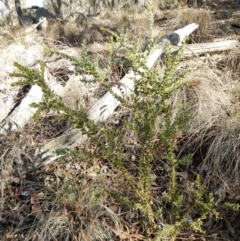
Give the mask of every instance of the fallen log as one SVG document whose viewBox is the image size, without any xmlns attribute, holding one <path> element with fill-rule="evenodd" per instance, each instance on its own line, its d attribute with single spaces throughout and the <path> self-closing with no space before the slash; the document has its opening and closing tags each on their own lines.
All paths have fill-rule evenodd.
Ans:
<svg viewBox="0 0 240 241">
<path fill-rule="evenodd" d="M 50 163 L 59 157 L 55 151 L 62 148 L 73 148 L 77 146 L 83 142 L 87 137 L 82 135 L 80 130 L 73 128 L 58 137 L 44 145 L 43 147 L 36 151 L 36 156 L 34 165 L 37 166 Z M 194 30 L 198 28 L 198 25 L 194 23 L 188 25 L 181 29 L 177 30 L 169 35 L 162 38 L 155 47 L 146 59 L 146 65 L 150 70 L 156 61 L 164 52 L 167 44 L 181 45 L 186 36 L 189 36 Z M 88 118 L 96 122 L 106 120 L 114 111 L 120 103 L 109 91 L 105 96 L 104 96 L 94 105 L 90 111 Z M 126 96 L 131 94 L 134 89 L 134 82 L 140 78 L 140 75 L 136 74 L 132 71 L 128 71 L 130 72 L 124 76 L 120 83 L 121 88 L 114 86 L 111 90 L 114 94 L 124 98 Z"/>
<path fill-rule="evenodd" d="M 36 111 L 36 108 L 30 107 L 30 106 L 33 102 L 38 103 L 41 101 L 43 94 L 41 89 L 38 85 L 34 85 L 26 96 L 21 102 L 21 103 L 8 117 L 4 119 L 4 121 L 0 123 L 0 138 L 6 136 L 9 132 L 18 130 L 26 124 Z"/>
<path fill-rule="evenodd" d="M 11 93 L 9 93 L 7 97 L 3 96 L 0 95 L 0 122 L 4 120 L 8 115 L 9 113 L 13 108 L 16 101 L 15 101 L 17 93 L 17 91 L 16 90 Z M 4 100 L 5 98 L 5 102 Z"/>
<path fill-rule="evenodd" d="M 39 93 L 37 93 L 36 87 L 33 88 L 26 97 L 26 100 L 23 99 L 21 103 L 5 120 L 0 123 L 0 138 L 6 136 L 9 132 L 13 131 L 17 131 L 21 130 L 32 117 L 37 110 L 33 108 L 30 108 L 26 103 L 30 104 L 34 102 L 39 102 L 38 97 L 40 95 L 42 96 L 41 90 L 38 89 Z M 211 52 L 217 52 L 230 50 L 235 48 L 239 46 L 239 42 L 236 40 L 217 40 L 219 41 L 208 43 L 192 44 L 187 46 L 183 53 L 183 57 L 189 57 L 194 55 L 198 55 Z M 89 118 L 96 121 L 102 121 L 106 120 L 111 113 L 112 113 L 119 103 L 109 92 L 104 97 L 97 102 L 90 111 Z M 120 82 L 121 84 L 121 88 L 117 87 L 113 87 L 113 91 L 115 94 L 122 95 L 124 92 L 126 96 L 132 91 L 134 83 L 133 80 L 139 78 L 139 76 L 136 76 L 133 72 L 129 72 Z M 53 77 L 46 68 L 45 73 L 45 78 L 46 82 L 50 88 L 54 91 L 56 95 L 63 96 L 64 92 L 64 89 Z M 150 69 L 156 60 L 155 57 L 158 58 L 162 52 L 155 51 L 152 52 L 152 56 L 147 57 L 147 65 Z M 93 77 L 86 75 L 86 77 L 80 75 L 79 79 L 90 79 Z M 10 105 L 14 104 L 13 98 L 9 97 L 9 101 Z M 167 36 L 173 38 L 174 34 Z M 179 39 L 176 37 L 172 43 Z M 36 98 L 32 98 L 29 96 L 34 96 L 35 94 Z M 60 142 L 64 143 L 64 139 Z M 100 115 L 99 110 L 102 110 Z M 103 103 L 109 103 L 106 105 Z"/>
<path fill-rule="evenodd" d="M 6 112 L 3 119 L 0 123 L 0 139 L 5 137 L 9 133 L 13 131 L 20 131 L 29 121 L 33 116 L 36 113 L 37 109 L 29 106 L 33 103 L 38 103 L 42 101 L 43 95 L 41 88 L 34 84 L 30 89 L 27 95 L 22 99 L 20 103 L 10 114 Z M 65 87 L 64 87 L 59 83 L 55 80 L 55 78 L 51 75 L 47 69 L 45 69 L 44 76 L 46 83 L 53 92 L 58 96 L 63 97 L 67 90 L 68 84 L 69 86 L 73 82 L 71 78 L 70 79 Z M 14 99 L 14 95 L 8 97 L 9 98 L 5 105 L 9 103 L 8 110 L 13 108 L 15 103 Z M 77 81 L 86 80 L 91 81 L 93 78 L 90 74 L 85 76 L 77 76 Z"/>
<path fill-rule="evenodd" d="M 208 43 L 204 43 L 187 45 L 186 49 L 184 50 L 183 55 L 185 57 L 202 54 L 206 53 L 217 52 L 225 51 L 233 49 L 239 46 L 239 42 L 236 40 L 223 40 L 221 41 L 214 42 Z"/>
<path fill-rule="evenodd" d="M 43 93 L 41 89 L 38 85 L 33 85 L 27 95 L 25 96 L 17 107 L 0 123 L 0 139 L 3 138 L 9 133 L 13 131 L 18 131 L 22 129 L 28 122 L 33 116 L 36 113 L 37 109 L 30 106 L 33 103 L 38 103 L 42 100 L 43 96 Z M 61 96 L 62 96 L 63 92 L 63 88 L 51 75 L 47 69 L 46 69 L 44 74 L 46 83 L 47 83 L 50 88 L 56 95 Z M 12 100 L 11 104 L 14 105 L 14 103 Z"/>
</svg>

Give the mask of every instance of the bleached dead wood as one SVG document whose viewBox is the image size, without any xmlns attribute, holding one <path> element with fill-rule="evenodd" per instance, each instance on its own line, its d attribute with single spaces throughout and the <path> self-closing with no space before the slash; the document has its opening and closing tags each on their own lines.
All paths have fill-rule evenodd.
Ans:
<svg viewBox="0 0 240 241">
<path fill-rule="evenodd" d="M 33 85 L 28 93 L 22 100 L 17 108 L 12 111 L 12 113 L 7 116 L 0 124 L 0 138 L 2 138 L 6 136 L 9 132 L 14 131 L 18 131 L 22 129 L 33 116 L 36 113 L 37 109 L 29 106 L 33 103 L 38 103 L 42 100 L 43 94 L 43 93 L 40 87 L 36 85 Z M 63 88 L 54 78 L 49 72 L 46 68 L 44 75 L 46 83 L 47 83 L 50 88 L 56 95 L 61 96 L 63 95 Z M 9 100 L 11 100 L 11 108 L 13 108 L 14 103 L 13 99 L 12 101 L 13 96 L 10 96 Z"/>
<path fill-rule="evenodd" d="M 54 76 L 51 75 L 48 69 L 49 68 L 45 68 L 44 73 L 44 79 L 49 88 L 58 96 L 63 96 L 64 91 L 64 87 L 56 80 Z"/>
<path fill-rule="evenodd" d="M 9 114 L 13 109 L 20 89 L 19 86 L 12 87 L 11 85 L 14 81 L 9 75 L 9 73 L 14 72 L 15 68 L 13 64 L 15 61 L 24 65 L 30 65 L 38 59 L 42 59 L 43 55 L 43 46 L 40 38 L 39 42 L 32 44 L 33 40 L 30 35 L 25 37 L 20 39 L 16 38 L 12 43 L 6 46 L 6 43 L 1 43 L 0 54 L 0 122 L 2 122 Z"/>
<path fill-rule="evenodd" d="M 196 55 L 213 52 L 217 52 L 229 50 L 233 49 L 239 46 L 239 42 L 236 40 L 223 40 L 218 42 L 204 43 L 187 45 L 186 49 L 184 51 L 183 55 L 184 57 L 189 56 Z"/>
<path fill-rule="evenodd" d="M 33 102 L 38 103 L 41 101 L 43 94 L 41 89 L 38 85 L 34 85 L 26 96 L 21 102 L 21 104 L 3 121 L 0 125 L 0 137 L 6 136 L 8 132 L 19 130 L 19 128 L 22 128 L 26 124 L 36 111 L 36 108 L 30 107 L 30 106 Z"/>
<path fill-rule="evenodd" d="M 9 115 L 0 125 L 0 136 L 2 137 L 7 135 L 11 131 L 21 130 L 33 115 L 37 111 L 33 107 L 29 113 L 29 107 L 26 103 L 32 104 L 30 103 L 36 102 L 37 96 L 42 95 L 40 88 L 37 94 L 35 87 L 29 92 L 30 96 L 32 95 L 31 92 L 36 94 L 36 98 L 29 98 L 29 95 L 26 96 L 26 100 L 22 101 L 20 106 Z M 188 56 L 195 55 L 212 52 L 223 51 L 233 49 L 239 46 L 238 40 L 218 40 L 217 42 L 187 45 L 187 47 L 184 51 L 183 55 L 184 57 Z M 119 104 L 119 102 L 114 98 L 112 94 L 107 93 L 104 97 L 97 102 L 90 111 L 89 118 L 96 121 L 103 121 L 107 119 Z M 122 94 L 127 95 L 133 90 L 134 84 L 134 79 L 136 80 L 140 77 L 131 72 L 130 72 L 120 81 L 121 85 L 121 90 L 117 87 L 113 87 L 113 92 L 121 96 Z M 59 96 L 63 96 L 64 92 L 64 88 L 57 82 L 47 69 L 45 71 L 45 79 L 50 88 Z M 157 52 L 157 46 L 156 48 L 147 59 L 147 66 L 150 68 L 161 54 L 163 50 L 159 48 Z M 52 143 L 49 143 L 50 146 L 44 146 L 47 148 L 52 149 Z M 65 143 L 64 134 L 63 136 L 62 142 Z M 87 79 L 92 78 L 92 76 L 86 76 Z M 12 101 L 9 102 L 13 105 L 15 103 Z M 79 143 L 75 141 L 74 142 L 77 146 Z M 9 100 L 11 100 L 11 96 L 9 96 Z M 64 147 L 68 144 L 63 144 Z M 105 103 L 109 103 L 106 106 Z M 73 139 L 75 138 L 73 135 Z M 61 145 L 61 141 L 59 148 Z"/>
<path fill-rule="evenodd" d="M 55 154 L 55 151 L 60 148 L 72 148 L 78 145 L 83 141 L 86 140 L 86 136 L 82 136 L 80 130 L 73 128 L 72 129 L 53 140 L 49 142 L 40 149 L 36 154 L 40 159 L 36 160 L 36 164 L 36 165 L 47 164 L 59 157 Z M 176 45 L 180 45 L 186 36 L 189 36 L 198 26 L 197 24 L 193 23 L 188 25 L 181 29 L 177 30 L 171 34 L 162 38 L 149 55 L 146 60 L 146 66 L 150 69 L 165 50 L 165 46 L 169 43 Z M 90 111 L 88 118 L 96 122 L 105 120 L 113 113 L 116 107 L 121 103 L 109 92 L 104 96 L 94 105 Z M 131 94 L 134 89 L 134 82 L 140 78 L 140 76 L 135 74 L 132 70 L 120 81 L 121 89 L 115 86 L 112 88 L 112 92 L 119 96 L 124 97 Z M 40 162 L 37 164 L 37 161 L 41 161 Z"/>
<path fill-rule="evenodd" d="M 17 95 L 17 91 L 13 91 L 6 97 L 5 97 L 0 94 L 0 122 L 4 120 L 6 118 L 13 107 L 15 103 L 15 96 Z"/>
<path fill-rule="evenodd" d="M 40 88 L 37 94 L 37 89 L 34 87 L 25 98 L 27 99 L 22 101 L 20 106 L 7 117 L 0 125 L 0 135 L 4 136 L 10 131 L 14 131 L 19 130 L 25 126 L 25 125 L 36 111 L 33 107 L 30 112 L 27 103 L 32 104 L 30 103 L 36 102 L 37 96 L 42 95 Z M 218 40 L 217 42 L 194 44 L 188 45 L 183 54 L 184 57 L 189 56 L 212 52 L 226 51 L 227 50 L 233 49 L 239 46 L 238 40 Z M 106 120 L 111 113 L 112 113 L 119 103 L 109 92 L 103 98 L 96 103 L 90 111 L 89 118 L 96 121 L 102 121 Z M 129 72 L 120 82 L 122 87 L 121 86 L 121 91 L 118 87 L 113 87 L 113 92 L 120 95 L 124 92 L 126 96 L 131 92 L 134 86 L 134 79 L 136 80 L 140 77 L 133 74 L 133 72 Z M 53 91 L 59 96 L 63 96 L 64 89 L 54 78 L 49 72 L 48 69 L 45 69 L 45 78 L 46 82 Z M 162 53 L 162 49 L 155 49 L 147 59 L 147 66 L 150 68 L 156 60 Z M 12 108 L 14 101 L 9 101 L 14 98 L 10 96 L 8 101 Z M 33 92 L 36 96 L 36 98 L 30 98 Z M 93 76 L 86 76 L 87 80 Z M 105 103 L 109 103 L 106 106 Z"/>
<path fill-rule="evenodd" d="M 1 110 L 5 116 L 0 123 L 0 138 L 4 138 L 9 132 L 14 131 L 20 131 L 28 122 L 33 116 L 36 113 L 37 109 L 29 106 L 33 103 L 38 103 L 42 100 L 43 94 L 41 88 L 36 85 L 31 87 L 29 92 L 22 100 L 19 105 L 13 110 L 11 114 L 8 113 L 14 107 L 15 101 L 15 95 L 10 96 L 3 106 L 6 106 L 8 111 L 7 113 L 4 113 L 4 110 Z M 63 97 L 66 91 L 67 84 L 64 88 L 52 75 L 51 75 L 47 68 L 45 68 L 44 77 L 45 80 L 50 89 L 58 96 Z M 86 80 L 92 80 L 92 75 L 86 75 L 85 77 L 81 76 L 77 78 L 79 82 L 83 79 Z M 9 103 L 8 107 L 5 105 Z"/>
</svg>

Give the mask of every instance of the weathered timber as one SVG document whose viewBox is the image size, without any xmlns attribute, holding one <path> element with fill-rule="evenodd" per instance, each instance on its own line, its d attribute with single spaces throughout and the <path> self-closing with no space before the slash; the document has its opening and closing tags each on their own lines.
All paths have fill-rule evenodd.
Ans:
<svg viewBox="0 0 240 241">
<path fill-rule="evenodd" d="M 235 48 L 239 46 L 239 42 L 236 40 L 224 40 L 215 42 L 208 43 L 204 43 L 187 45 L 186 49 L 184 51 L 183 56 L 185 57 L 189 56 L 196 55 L 213 52 L 218 52 L 230 50 Z"/>
<path fill-rule="evenodd" d="M 30 106 L 33 102 L 38 103 L 41 101 L 43 94 L 41 88 L 37 85 L 33 85 L 29 92 L 26 96 L 21 102 L 21 103 L 8 117 L 4 119 L 4 121 L 0 123 L 0 137 L 2 137 L 6 136 L 9 132 L 18 130 L 26 124 L 36 111 L 36 108 L 30 107 Z"/>
<path fill-rule="evenodd" d="M 36 166 L 49 163 L 53 161 L 59 157 L 55 152 L 58 148 L 71 148 L 75 147 L 83 142 L 87 137 L 82 135 L 80 130 L 73 128 L 51 141 L 46 144 L 36 152 Z M 194 30 L 198 28 L 198 25 L 194 23 L 188 25 L 181 29 L 177 30 L 171 34 L 162 38 L 155 47 L 146 59 L 146 66 L 150 69 L 165 50 L 166 45 L 169 44 L 180 45 L 186 36 L 189 36 Z M 88 118 L 96 122 L 106 120 L 114 111 L 120 103 L 109 91 L 105 96 L 104 96 L 94 105 L 90 111 Z M 114 94 L 119 96 L 123 98 L 126 96 L 131 94 L 134 89 L 134 82 L 140 78 L 140 75 L 136 74 L 132 71 L 128 72 L 120 82 L 121 88 L 114 86 L 111 90 Z M 140 69 L 139 71 L 144 71 Z"/>
<path fill-rule="evenodd" d="M 15 103 L 15 98 L 16 100 L 15 96 L 17 95 L 17 91 L 11 91 L 13 92 L 9 93 L 7 98 L 5 102 L 4 99 L 5 98 L 0 95 L 0 122 L 1 122 L 7 117 L 9 113 L 13 108 Z M 1 92 L 1 88 L 0 90 Z"/>
<path fill-rule="evenodd" d="M 195 44 L 187 45 L 183 53 L 183 57 L 188 57 L 194 55 L 196 55 L 213 52 L 218 52 L 230 50 L 240 46 L 238 40 L 227 40 L 223 39 L 215 42 Z M 6 136 L 7 132 L 15 130 L 19 130 L 24 127 L 28 120 L 27 117 L 30 119 L 33 116 L 30 115 L 26 116 L 24 112 L 28 113 L 28 107 L 25 103 L 25 101 L 21 102 L 24 105 L 17 109 L 22 110 L 22 116 L 19 111 L 14 111 L 5 121 L 0 124 L 0 135 Z M 91 109 L 89 117 L 90 119 L 102 121 L 106 120 L 108 117 L 114 110 L 119 103 L 109 92 Z M 133 79 L 139 78 L 132 72 L 130 72 L 120 81 L 121 85 L 121 89 L 113 86 L 113 92 L 119 95 L 124 92 L 127 96 L 133 87 Z M 52 77 L 46 69 L 45 74 L 45 79 L 47 83 L 50 87 L 57 95 L 62 96 L 64 91 L 62 86 Z M 147 65 L 150 69 L 155 60 L 155 55 L 157 59 L 160 54 L 161 56 L 161 49 L 159 49 L 160 53 L 156 50 L 152 52 L 152 55 L 148 57 L 147 61 L 149 61 Z M 13 103 L 14 96 L 9 96 L 9 101 L 7 102 L 11 105 L 15 104 Z M 101 112 L 100 116 L 98 109 L 101 104 Z M 31 110 L 32 115 L 34 114 L 33 108 Z M 87 80 L 92 76 L 86 76 Z M 33 92 L 36 92 L 35 86 L 34 88 Z M 34 97 L 31 101 L 35 102 Z M 37 93 L 36 96 L 37 96 L 42 93 Z M 16 113 L 16 117 L 12 116 Z M 108 102 L 108 105 L 103 104 Z M 28 99 L 30 97 L 25 97 Z"/>
<path fill-rule="evenodd" d="M 37 109 L 29 106 L 33 103 L 38 103 L 42 100 L 43 96 L 43 93 L 41 89 L 38 85 L 33 85 L 27 95 L 25 96 L 17 107 L 0 123 L 0 139 L 6 136 L 9 132 L 21 130 L 33 116 L 36 113 Z M 63 95 L 63 86 L 61 86 L 49 72 L 47 68 L 46 67 L 44 74 L 44 78 L 46 82 L 50 88 L 56 95 L 61 96 Z M 12 100 L 13 96 L 10 96 L 11 104 L 14 105 L 14 101 Z"/>
<path fill-rule="evenodd" d="M 20 106 L 7 117 L 0 125 L 0 137 L 4 137 L 11 131 L 21 130 L 37 110 L 31 107 L 31 112 L 29 112 L 29 107 L 25 103 L 30 103 L 36 102 L 37 98 L 36 99 L 32 98 L 30 102 L 29 101 L 29 96 L 26 96 L 26 101 L 23 99 Z M 209 43 L 193 44 L 187 46 L 183 53 L 183 57 L 188 57 L 193 55 L 197 55 L 212 52 L 217 52 L 229 50 L 233 49 L 239 46 L 238 40 L 226 40 L 224 39 Z M 119 104 L 118 100 L 115 99 L 111 93 L 107 93 L 104 97 L 97 102 L 90 111 L 89 118 L 96 121 L 103 121 L 107 119 Z M 134 87 L 134 80 L 136 80 L 140 77 L 136 75 L 131 71 L 120 81 L 122 87 L 113 87 L 112 90 L 114 93 L 120 96 L 124 93 L 124 95 L 130 94 Z M 45 70 L 45 80 L 49 87 L 54 91 L 56 95 L 63 96 L 64 92 L 64 89 L 55 79 L 49 72 L 47 68 Z M 150 69 L 158 57 L 162 52 L 162 48 L 158 49 L 156 46 L 156 49 L 151 53 L 147 59 L 147 65 Z M 82 79 L 92 80 L 92 75 L 87 75 L 85 76 L 79 76 L 79 81 Z M 60 149 L 61 143 L 65 143 L 65 138 L 63 133 L 63 139 L 59 141 Z M 13 106 L 14 101 L 10 101 L 11 96 L 9 96 L 9 100 Z M 173 38 L 175 34 L 167 35 Z M 35 96 L 42 95 L 40 91 Z M 36 92 L 35 86 L 33 92 Z M 178 40 L 177 36 L 174 41 Z M 75 142 L 77 146 L 79 142 Z M 27 115 L 24 113 L 30 113 Z"/>
<path fill-rule="evenodd" d="M 42 92 L 40 88 L 36 86 L 33 86 L 27 96 L 22 100 L 20 105 L 0 124 L 0 137 L 4 137 L 11 131 L 21 130 L 37 110 L 28 106 L 33 102 L 38 103 L 42 97 Z M 55 149 L 66 148 L 74 148 L 88 138 L 82 135 L 78 129 L 72 128 L 57 138 L 44 145 L 44 147 L 37 151 L 38 159 L 45 160 L 44 163 L 48 163 L 56 159 L 58 157 L 54 153 Z M 187 47 L 184 51 L 183 56 L 197 55 L 208 52 L 223 51 L 230 50 L 240 45 L 237 40 L 218 40 L 217 42 L 187 45 Z M 89 118 L 95 121 L 105 121 L 114 111 L 120 103 L 111 93 L 108 93 L 98 101 L 92 108 L 89 114 Z M 180 38 L 177 34 L 177 31 L 161 39 L 155 48 L 146 59 L 146 64 L 148 68 L 151 68 L 157 59 L 164 51 L 164 46 L 169 42 L 178 46 L 181 43 Z M 122 84 L 120 88 L 115 86 L 111 89 L 115 94 L 123 97 L 131 94 L 134 87 L 134 81 L 138 80 L 140 76 L 131 71 L 119 82 Z M 54 78 L 46 68 L 45 75 L 45 79 L 50 88 L 58 95 L 62 96 L 64 90 L 62 86 L 58 84 Z M 92 78 L 92 76 L 82 77 L 85 78 Z M 184 31 L 181 28 L 179 31 Z"/>
</svg>

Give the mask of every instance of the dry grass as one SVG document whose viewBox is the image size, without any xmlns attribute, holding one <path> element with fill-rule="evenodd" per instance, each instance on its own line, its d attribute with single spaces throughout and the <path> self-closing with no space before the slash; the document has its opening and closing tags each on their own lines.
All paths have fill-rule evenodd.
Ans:
<svg viewBox="0 0 240 241">
<path fill-rule="evenodd" d="M 108 225 L 101 221 L 101 216 L 103 216 L 104 210 L 101 203 L 104 203 L 104 194 L 100 187 L 104 185 L 99 176 L 94 174 L 98 170 L 98 166 L 88 171 L 92 173 L 83 174 L 84 172 L 79 164 L 77 169 L 74 163 L 72 166 L 70 161 L 68 164 L 60 165 L 55 165 L 52 170 L 55 175 L 54 180 L 50 178 L 51 182 L 48 184 L 52 190 L 54 186 L 53 182 L 56 182 L 55 191 L 55 207 L 51 212 L 47 212 L 46 219 L 42 224 L 41 233 L 37 240 L 41 240 L 45 239 L 50 240 L 54 238 L 58 240 L 92 240 L 97 237 L 101 240 L 106 240 L 106 238 L 110 238 L 110 234 L 108 229 Z M 50 202 L 46 201 L 41 207 L 42 209 L 48 205 L 53 205 L 51 197 Z M 98 184 L 102 183 L 102 185 Z"/>
<path fill-rule="evenodd" d="M 208 177 L 207 181 L 215 185 L 219 184 L 229 188 L 234 183 L 238 182 L 239 176 L 239 118 L 239 89 L 238 87 L 240 79 L 239 76 L 240 71 L 239 58 L 239 49 L 226 56 L 224 68 L 221 69 L 228 75 L 222 75 L 228 77 L 227 81 L 222 89 L 225 89 L 225 93 L 232 99 L 229 103 L 230 108 L 227 109 L 226 116 L 222 118 L 218 118 L 216 125 L 216 131 L 211 139 L 213 140 L 209 144 L 209 150 L 204 162 L 208 167 L 210 172 L 214 173 L 214 178 Z"/>
<path fill-rule="evenodd" d="M 200 131 L 205 130 L 211 127 L 225 119 L 232 111 L 233 106 L 232 102 L 232 98 L 226 90 L 225 88 L 226 84 L 226 80 L 221 78 L 217 73 L 207 67 L 208 66 L 203 67 L 203 66 L 196 70 L 193 70 L 191 74 L 187 77 L 188 79 L 187 86 L 182 90 L 177 93 L 176 99 L 181 102 L 190 106 L 192 118 L 190 126 L 190 132 L 194 133 Z"/>
<path fill-rule="evenodd" d="M 240 163 L 239 148 L 239 134 L 240 130 L 239 121 L 239 116 L 233 117 L 223 120 L 218 130 L 212 138 L 212 140 L 209 144 L 209 149 L 206 157 L 204 162 L 208 169 L 208 173 L 214 173 L 214 177 L 208 179 L 207 181 L 212 183 L 212 186 L 216 186 L 221 185 L 228 188 L 234 183 L 238 182 L 239 178 L 239 169 Z"/>
<path fill-rule="evenodd" d="M 39 123 L 30 122 L 21 132 L 11 133 L 0 142 L 1 173 L 0 180 L 1 195 L 0 210 L 0 234 L 1 240 L 47 240 L 77 240 L 81 241 L 104 240 L 146 240 L 142 235 L 142 216 L 112 198 L 105 191 L 108 187 L 131 198 L 132 192 L 127 188 L 126 180 L 104 160 L 83 158 L 80 154 L 60 159 L 50 165 L 32 171 L 31 158 L 35 150 L 45 142 L 52 139 L 67 129 L 68 124 L 56 118 L 56 113 L 43 113 Z M 187 176 L 181 184 L 181 189 L 185 196 L 196 174 L 199 173 L 209 192 L 216 193 L 222 188 L 229 195 L 225 200 L 239 203 L 239 174 L 240 160 L 239 149 L 240 143 L 239 106 L 238 102 L 240 94 L 239 89 L 240 76 L 239 51 L 218 55 L 217 61 L 214 56 L 209 56 L 209 63 L 204 63 L 199 57 L 181 63 L 180 68 L 194 67 L 193 71 L 188 75 L 187 85 L 177 92 L 172 101 L 174 107 L 180 104 L 188 104 L 192 117 L 188 130 L 179 137 L 179 144 L 180 148 L 176 151 L 180 156 L 187 153 L 194 153 L 193 162 L 187 167 L 179 170 L 178 176 Z M 0 98 L 0 111 L 4 110 L 6 105 L 11 106 L 15 100 L 7 104 L 9 94 L 16 97 L 17 89 L 13 89 L 10 84 L 13 80 L 9 78 L 8 73 L 13 71 L 13 60 L 30 66 L 39 59 L 46 59 L 48 70 L 57 82 L 69 89 L 62 98 L 71 108 L 75 108 L 75 100 L 81 102 L 87 109 L 95 100 L 96 85 L 91 85 L 91 89 L 80 82 L 66 83 L 70 78 L 65 72 L 73 67 L 67 60 L 58 60 L 45 56 L 43 48 L 43 38 L 33 34 L 26 37 L 20 32 L 13 34 L 8 34 L 1 43 Z M 131 17 L 125 9 L 119 11 L 106 13 L 110 22 L 101 20 L 99 24 L 114 30 L 127 26 L 133 36 L 137 34 L 143 39 L 149 29 L 145 9 L 135 13 Z M 168 19 L 174 29 L 180 28 L 191 22 L 196 22 L 201 25 L 193 39 L 194 43 L 210 39 L 209 26 L 211 19 L 209 10 L 200 9 L 186 9 L 179 11 L 174 19 Z M 153 200 L 164 212 L 162 223 L 165 225 L 173 222 L 171 214 L 167 206 L 163 208 L 157 200 L 157 195 L 161 195 L 168 190 L 168 176 L 161 169 L 162 162 L 161 157 L 155 157 L 154 164 L 152 172 L 157 176 L 151 189 Z M 137 173 L 137 164 L 136 159 L 139 149 L 134 146 L 127 146 L 126 151 L 126 164 L 132 174 Z M 219 221 L 215 221 L 215 226 L 210 226 L 206 231 L 209 235 L 215 233 L 228 240 L 240 240 L 231 238 L 229 229 Z M 108 53 L 108 44 L 95 43 L 95 38 L 91 32 L 90 42 L 94 42 L 89 47 L 93 54 L 101 54 L 104 59 Z M 61 51 L 76 56 L 80 55 L 78 49 L 69 47 L 61 43 L 56 47 Z M 61 28 L 57 24 L 49 34 L 52 39 L 59 40 Z M 230 222 L 237 231 L 239 223 L 239 215 L 235 212 L 231 217 Z M 196 240 L 199 236 L 192 233 L 184 233 L 181 240 Z M 80 148 L 96 151 L 90 142 Z M 89 28 L 99 21 L 97 17 L 90 22 Z M 155 13 L 160 18 L 165 16 L 156 9 Z M 75 32 L 75 26 L 69 30 L 69 35 Z M 1 114 L 2 119 L 8 114 L 8 110 Z M 230 218 L 230 212 L 223 217 Z"/>
<path fill-rule="evenodd" d="M 73 157 L 67 157 L 41 169 L 32 171 L 26 169 L 30 162 L 31 150 L 34 141 L 36 147 L 38 142 L 51 138 L 55 135 L 60 124 L 55 122 L 57 129 L 53 131 L 53 125 L 45 126 L 41 123 L 50 123 L 46 119 L 37 124 L 32 122 L 29 126 L 33 132 L 30 135 L 28 126 L 21 134 L 24 138 L 18 143 L 19 133 L 14 134 L 6 139 L 5 146 L 6 153 L 1 156 L 1 205 L 0 209 L 1 213 L 1 225 L 0 227 L 4 229 L 3 240 L 45 240 L 81 240 L 85 241 L 96 240 L 114 240 L 116 236 L 115 231 L 121 234 L 124 230 L 124 225 L 119 217 L 124 217 L 128 212 L 119 210 L 120 204 L 109 197 L 105 191 L 106 186 L 120 190 L 124 190 L 124 180 L 111 169 L 108 164 L 96 159 L 92 160 L 83 159 L 81 155 Z M 36 136 L 36 132 L 39 127 L 42 134 Z M 53 133 L 51 137 L 47 132 L 51 129 Z"/>
<path fill-rule="evenodd" d="M 134 15 L 131 22 L 131 26 L 130 30 L 131 30 L 133 35 L 136 36 L 136 35 L 144 39 L 149 33 L 149 22 L 147 16 L 147 12 L 143 12 L 145 13 L 137 14 L 135 17 Z"/>
<path fill-rule="evenodd" d="M 177 93 L 176 100 L 189 105 L 191 110 L 192 116 L 191 123 L 188 130 L 188 134 L 192 133 L 191 138 L 185 142 L 185 148 L 190 148 L 190 152 L 198 154 L 197 159 L 201 158 L 199 169 L 203 175 L 207 175 L 204 180 L 206 185 L 211 189 L 216 191 L 219 185 L 230 191 L 232 184 L 238 182 L 239 172 L 239 116 L 239 90 L 238 86 L 239 80 L 239 72 L 240 68 L 236 59 L 238 59 L 239 51 L 235 51 L 225 56 L 222 54 L 221 70 L 217 69 L 219 62 L 211 63 L 215 69 L 211 69 L 206 65 L 200 67 L 188 76 L 188 83 L 186 87 Z"/>
<path fill-rule="evenodd" d="M 175 16 L 171 22 L 173 29 L 177 29 L 194 22 L 199 24 L 199 28 L 191 35 L 192 42 L 196 42 L 197 43 L 207 41 L 212 39 L 212 37 L 210 34 L 210 28 L 212 19 L 211 15 L 211 11 L 206 9 L 194 9 L 188 8 L 190 9 L 182 9 L 177 11 L 173 11 L 175 12 Z"/>
</svg>

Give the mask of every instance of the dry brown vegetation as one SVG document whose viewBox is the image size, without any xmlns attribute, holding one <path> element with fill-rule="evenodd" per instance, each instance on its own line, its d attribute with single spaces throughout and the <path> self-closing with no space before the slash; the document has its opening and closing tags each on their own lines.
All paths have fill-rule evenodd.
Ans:
<svg viewBox="0 0 240 241">
<path fill-rule="evenodd" d="M 147 240 L 146 235 L 150 239 L 152 231 L 149 227 L 147 235 L 143 230 L 142 215 L 110 196 L 104 189 L 109 188 L 127 196 L 131 196 L 131 191 L 126 184 L 126 179 L 105 160 L 100 157 L 91 160 L 78 154 L 77 150 L 88 149 L 97 154 L 97 147 L 87 142 L 77 147 L 75 153 L 38 168 L 34 168 L 33 157 L 36 150 L 68 129 L 70 124 L 60 118 L 61 112 L 42 112 L 39 122 L 30 121 L 22 130 L 11 132 L 0 138 L 0 240 L 30 240 L 79 240 L 83 241 L 114 240 Z M 192 72 L 187 77 L 187 85 L 176 92 L 171 101 L 173 105 L 188 104 L 192 117 L 187 130 L 176 137 L 176 156 L 181 157 L 187 154 L 193 154 L 192 162 L 186 166 L 180 166 L 177 173 L 179 177 L 178 186 L 185 198 L 184 203 L 185 207 L 189 206 L 193 198 L 191 190 L 194 185 L 194 180 L 199 173 L 207 192 L 212 193 L 215 201 L 219 219 L 209 215 L 202 226 L 205 233 L 181 230 L 176 240 L 240 240 L 240 212 L 224 207 L 223 203 L 240 204 L 240 126 L 239 122 L 240 112 L 239 106 L 240 88 L 240 47 L 226 52 L 205 54 L 185 59 L 179 64 L 179 68 L 192 67 Z M 144 40 L 149 30 L 148 16 L 145 7 L 132 6 L 118 10 L 104 7 L 102 15 L 85 17 L 78 15 L 75 20 L 59 22 L 55 20 L 49 24 L 46 32 L 26 34 L 24 29 L 15 29 L 5 28 L 0 30 L 1 39 L 0 58 L 0 121 L 3 121 L 28 92 L 28 87 L 22 89 L 9 85 L 16 80 L 9 77 L 9 73 L 14 71 L 13 61 L 35 68 L 40 59 L 45 61 L 50 81 L 57 94 L 63 97 L 66 104 L 74 109 L 76 100 L 83 103 L 87 111 L 100 96 L 102 96 L 101 87 L 97 84 L 86 85 L 82 83 L 72 81 L 68 71 L 73 67 L 69 61 L 55 56 L 49 56 L 43 45 L 46 45 L 68 54 L 78 56 L 81 51 L 81 43 L 86 40 L 90 58 L 98 56 L 101 68 L 105 68 L 110 46 L 108 41 L 110 34 L 102 28 L 118 33 L 126 28 L 131 40 L 139 36 L 139 51 L 144 50 Z M 156 1 L 153 8 L 154 20 L 154 37 L 163 36 L 192 22 L 198 23 L 200 27 L 189 39 L 188 43 L 210 42 L 220 38 L 240 39 L 240 4 L 233 1 L 207 1 L 197 8 L 190 8 L 185 5 L 175 4 L 173 9 L 169 9 L 168 1 Z M 159 155 L 153 158 L 151 194 L 154 202 L 165 212 L 160 222 L 164 225 L 169 225 L 174 221 L 168 208 L 157 201 L 157 195 L 163 195 L 168 189 L 169 177 L 163 169 L 164 161 L 161 157 L 165 149 L 159 146 Z M 127 168 L 134 176 L 137 171 L 137 158 L 139 149 L 129 137 L 125 155 Z M 115 115 L 105 124 L 118 128 L 129 114 L 127 110 L 119 107 Z M 116 83 L 126 71 L 113 66 L 112 81 Z M 62 96 L 62 88 L 68 89 Z M 172 240 L 170 237 L 162 240 Z"/>
</svg>

